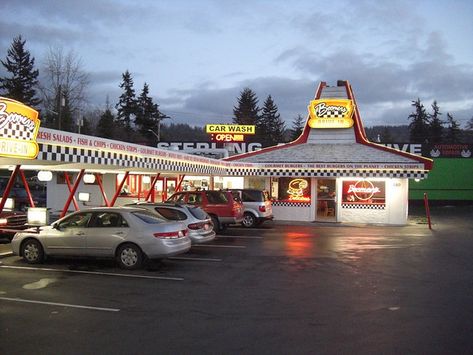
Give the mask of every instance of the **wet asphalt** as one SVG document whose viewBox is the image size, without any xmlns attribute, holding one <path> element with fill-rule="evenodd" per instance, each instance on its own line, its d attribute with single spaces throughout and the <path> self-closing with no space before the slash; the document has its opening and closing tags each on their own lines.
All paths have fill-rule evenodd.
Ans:
<svg viewBox="0 0 473 355">
<path fill-rule="evenodd" d="M 406 226 L 352 225 L 312 223 L 268 223 L 257 229 L 230 228 L 208 245 L 194 247 L 182 257 L 151 263 L 142 270 L 127 272 L 118 269 L 112 261 L 53 259 L 40 266 L 31 267 L 15 256 L 7 255 L 0 258 L 0 354 L 345 354 L 473 354 L 473 220 L 473 206 L 432 208 L 432 231 L 428 227 L 422 210 L 415 211 Z"/>
</svg>

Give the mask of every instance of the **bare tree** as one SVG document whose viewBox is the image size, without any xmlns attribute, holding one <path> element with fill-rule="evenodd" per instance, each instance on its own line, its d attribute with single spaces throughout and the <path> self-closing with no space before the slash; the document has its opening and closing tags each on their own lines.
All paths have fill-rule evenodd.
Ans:
<svg viewBox="0 0 473 355">
<path fill-rule="evenodd" d="M 51 127 L 71 131 L 75 130 L 76 123 L 73 119 L 79 116 L 81 110 L 84 111 L 84 107 L 87 101 L 86 94 L 86 90 L 89 84 L 89 75 L 83 70 L 81 60 L 72 49 L 67 53 L 60 47 L 51 47 L 47 53 L 42 74 L 41 85 L 40 85 L 44 107 L 46 109 L 47 125 Z"/>
</svg>

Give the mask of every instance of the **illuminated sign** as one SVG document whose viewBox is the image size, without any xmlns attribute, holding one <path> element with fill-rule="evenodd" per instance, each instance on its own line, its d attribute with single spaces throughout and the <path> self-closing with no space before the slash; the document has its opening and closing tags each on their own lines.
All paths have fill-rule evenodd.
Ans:
<svg viewBox="0 0 473 355">
<path fill-rule="evenodd" d="M 354 105 L 352 100 L 342 99 L 323 99 L 319 100 L 312 100 L 308 107 L 310 118 L 308 123 L 311 128 L 348 128 L 353 126 L 354 122 L 352 118 L 354 110 Z"/>
<path fill-rule="evenodd" d="M 305 190 L 308 188 L 309 184 L 307 180 L 305 179 L 298 178 L 290 181 L 288 185 L 288 191 L 287 189 L 288 196 L 290 201 L 310 201 L 310 197 L 304 195 Z"/>
<path fill-rule="evenodd" d="M 379 181 L 359 180 L 357 181 L 343 181 L 342 194 L 342 203 L 363 204 L 385 204 L 385 181 Z"/>
<path fill-rule="evenodd" d="M 12 157 L 17 158 L 34 159 L 38 155 L 39 149 L 36 139 L 40 124 L 37 111 L 17 101 L 11 99 L 0 97 L 0 156 Z"/>
<path fill-rule="evenodd" d="M 239 125 L 219 124 L 207 124 L 206 127 L 206 133 L 214 134 L 216 133 L 229 134 L 252 135 L 256 134 L 255 133 L 255 125 Z"/>
<path fill-rule="evenodd" d="M 211 134 L 211 141 L 218 142 L 243 142 L 244 140 L 244 135 L 242 134 L 226 134 L 220 133 L 218 134 Z"/>
</svg>

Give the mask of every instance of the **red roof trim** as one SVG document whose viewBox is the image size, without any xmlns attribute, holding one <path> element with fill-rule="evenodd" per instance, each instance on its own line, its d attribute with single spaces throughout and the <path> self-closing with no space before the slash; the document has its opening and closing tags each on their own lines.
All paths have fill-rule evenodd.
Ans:
<svg viewBox="0 0 473 355">
<path fill-rule="evenodd" d="M 307 142 L 308 137 L 310 130 L 308 123 L 309 117 L 309 113 L 307 116 L 305 125 L 303 131 L 299 137 L 295 140 L 291 142 L 284 144 L 264 148 L 260 150 L 236 155 L 222 159 L 228 161 L 237 160 L 248 157 L 276 150 L 283 149 L 296 145 L 303 144 Z M 321 82 L 318 87 L 315 94 L 315 99 L 319 99 L 323 88 L 326 86 L 326 82 Z"/>
<path fill-rule="evenodd" d="M 424 164 L 424 168 L 427 170 L 431 170 L 433 167 L 433 160 L 417 155 L 402 151 L 397 150 L 393 148 L 387 147 L 383 145 L 371 142 L 367 139 L 365 131 L 362 123 L 361 118 L 351 86 L 348 81 L 343 81 L 347 91 L 347 97 L 352 100 L 355 105 L 355 108 L 353 117 L 355 122 L 354 125 L 356 141 L 361 144 L 377 149 L 412 159 Z"/>
<path fill-rule="evenodd" d="M 353 125 L 356 141 L 357 143 L 398 155 L 409 158 L 424 164 L 424 168 L 430 171 L 433 167 L 433 160 L 406 152 L 400 151 L 395 149 L 371 142 L 367 139 L 354 94 L 348 81 L 343 81 L 341 80 L 337 82 L 337 86 L 345 86 L 347 93 L 347 97 L 353 101 L 354 105 L 354 112 L 353 116 L 354 122 L 354 127 Z M 306 143 L 311 129 L 308 124 L 309 115 L 308 114 L 302 134 L 294 141 L 276 146 L 264 148 L 258 151 L 250 152 L 232 156 L 222 160 L 229 161 L 238 160 L 244 158 L 268 152 L 286 148 L 297 145 Z M 321 82 L 318 87 L 315 94 L 315 100 L 320 98 L 322 90 L 327 86 L 325 82 Z"/>
</svg>

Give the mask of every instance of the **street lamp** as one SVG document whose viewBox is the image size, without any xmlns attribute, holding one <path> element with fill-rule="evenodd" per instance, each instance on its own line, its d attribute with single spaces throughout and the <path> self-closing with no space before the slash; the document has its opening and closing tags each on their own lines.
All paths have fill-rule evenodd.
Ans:
<svg viewBox="0 0 473 355">
<path fill-rule="evenodd" d="M 158 126 L 158 133 L 155 133 L 152 129 L 148 129 L 148 131 L 152 133 L 157 139 L 158 144 L 160 142 L 159 125 Z"/>
</svg>

